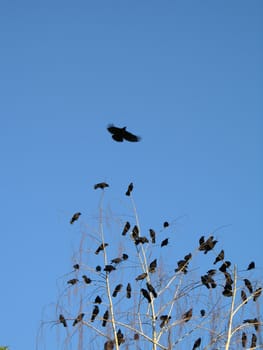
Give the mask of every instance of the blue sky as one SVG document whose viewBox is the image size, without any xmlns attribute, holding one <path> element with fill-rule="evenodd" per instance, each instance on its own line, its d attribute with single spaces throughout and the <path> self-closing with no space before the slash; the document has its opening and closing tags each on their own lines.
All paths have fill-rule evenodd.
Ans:
<svg viewBox="0 0 263 350">
<path fill-rule="evenodd" d="M 121 215 L 128 210 L 121 205 L 128 183 L 134 182 L 134 196 L 142 227 L 161 227 L 163 220 L 172 221 L 177 218 L 173 255 L 177 250 L 199 241 L 199 237 L 227 224 L 215 233 L 220 248 L 224 247 L 230 260 L 235 261 L 242 270 L 252 260 L 256 261 L 256 276 L 262 280 L 263 272 L 262 247 L 263 172 L 262 161 L 263 101 L 262 42 L 263 26 L 262 22 L 263 6 L 262 1 L 164 1 L 44 1 L 3 1 L 0 5 L 0 54 L 1 180 L 1 278 L 2 282 L 0 306 L 1 344 L 9 345 L 11 350 L 34 348 L 36 335 L 41 320 L 43 308 L 57 299 L 56 280 L 72 269 L 72 251 L 79 238 L 79 232 L 97 213 L 100 194 L 92 188 L 96 182 L 107 181 L 110 185 L 104 200 Z M 109 122 L 125 127 L 143 137 L 139 144 L 113 142 L 106 129 Z M 68 223 L 75 211 L 82 211 L 81 221 L 72 227 Z"/>
</svg>

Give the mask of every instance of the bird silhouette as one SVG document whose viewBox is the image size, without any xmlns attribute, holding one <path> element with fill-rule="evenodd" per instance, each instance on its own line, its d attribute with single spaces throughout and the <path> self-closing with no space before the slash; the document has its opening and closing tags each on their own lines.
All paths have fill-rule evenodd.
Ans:
<svg viewBox="0 0 263 350">
<path fill-rule="evenodd" d="M 166 221 L 163 222 L 163 227 L 166 228 L 169 226 L 169 223 Z"/>
<path fill-rule="evenodd" d="M 125 224 L 124 229 L 123 227 L 122 235 L 125 236 L 129 230 L 131 226 L 129 222 L 127 221 Z"/>
<path fill-rule="evenodd" d="M 127 195 L 125 196 L 130 196 L 131 193 L 133 189 L 133 185 L 132 181 L 129 185 L 127 190 L 125 194 Z"/>
<path fill-rule="evenodd" d="M 156 242 L 156 234 L 154 230 L 153 229 L 149 229 L 151 241 L 153 244 Z"/>
<path fill-rule="evenodd" d="M 255 262 L 253 261 L 251 262 L 250 262 L 247 268 L 247 270 L 250 270 L 255 268 Z"/>
<path fill-rule="evenodd" d="M 109 273 L 117 269 L 113 266 L 111 265 L 105 265 L 104 270 L 105 271 Z"/>
<path fill-rule="evenodd" d="M 231 262 L 230 261 L 226 261 L 220 266 L 219 271 L 224 272 L 222 273 L 226 272 L 226 269 L 231 266 Z"/>
<path fill-rule="evenodd" d="M 151 292 L 155 299 L 156 297 L 157 299 L 157 294 L 153 286 L 148 282 L 146 282 L 146 285 L 149 292 Z"/>
<path fill-rule="evenodd" d="M 136 224 L 133 228 L 131 235 L 134 241 L 139 237 L 139 229 L 137 225 Z"/>
<path fill-rule="evenodd" d="M 254 325 L 255 330 L 258 331 L 259 329 L 259 325 L 260 323 L 257 318 L 253 318 L 255 319 L 246 319 L 242 322 L 244 323 L 248 323 L 252 325 Z"/>
<path fill-rule="evenodd" d="M 247 296 L 244 290 L 241 290 L 241 296 L 242 300 L 246 305 L 247 303 Z"/>
<path fill-rule="evenodd" d="M 223 260 L 224 260 L 224 250 L 221 250 L 219 254 L 217 256 L 213 264 L 215 264 L 220 261 Z"/>
<path fill-rule="evenodd" d="M 62 323 L 64 327 L 67 327 L 67 323 L 65 318 L 61 313 L 59 316 L 59 323 Z"/>
<path fill-rule="evenodd" d="M 96 305 L 95 305 L 92 312 L 91 319 L 91 320 L 89 321 L 94 322 L 95 319 L 99 312 L 99 307 Z"/>
<path fill-rule="evenodd" d="M 160 328 L 162 328 L 168 323 L 171 318 L 171 316 L 165 315 L 161 315 L 160 318 L 162 321 L 160 325 Z"/>
<path fill-rule="evenodd" d="M 131 297 L 131 291 L 132 291 L 130 283 L 128 283 L 126 289 L 126 296 L 129 300 Z"/>
<path fill-rule="evenodd" d="M 102 189 L 107 188 L 105 187 L 109 187 L 109 185 L 105 182 L 101 182 L 96 184 L 95 183 L 94 188 L 95 190 L 99 188 Z"/>
<path fill-rule="evenodd" d="M 184 322 L 188 322 L 192 317 L 192 313 L 193 309 L 192 308 L 190 309 L 182 315 L 182 319 Z"/>
<path fill-rule="evenodd" d="M 247 279 L 244 279 L 245 286 L 246 286 L 250 293 L 253 293 L 253 290 L 251 282 Z"/>
<path fill-rule="evenodd" d="M 70 221 L 70 224 L 72 224 L 79 219 L 79 218 L 81 214 L 82 213 L 79 212 L 75 213 L 72 217 Z"/>
<path fill-rule="evenodd" d="M 74 321 L 73 324 L 74 327 L 75 325 L 83 320 L 85 314 L 84 313 L 80 313 Z"/>
<path fill-rule="evenodd" d="M 118 296 L 117 295 L 121 290 L 123 285 L 122 284 L 118 284 L 115 288 L 112 295 L 114 297 Z"/>
<path fill-rule="evenodd" d="M 119 329 L 117 333 L 117 339 L 119 347 L 122 343 L 126 342 L 125 341 L 124 336 L 120 329 Z"/>
<path fill-rule="evenodd" d="M 194 350 L 200 347 L 201 343 L 201 337 L 200 337 L 197 339 L 196 340 L 194 343 L 192 350 Z"/>
<path fill-rule="evenodd" d="M 161 242 L 161 247 L 167 246 L 168 244 L 168 240 L 170 239 L 167 238 L 165 239 Z"/>
<path fill-rule="evenodd" d="M 97 249 L 95 252 L 96 255 L 98 255 L 100 251 L 103 251 L 106 246 L 107 248 L 108 244 L 109 243 L 101 243 L 101 244 Z"/>
<path fill-rule="evenodd" d="M 201 316 L 204 317 L 205 315 L 205 311 L 206 310 L 202 309 L 200 311 Z"/>
<path fill-rule="evenodd" d="M 92 281 L 90 278 L 85 275 L 82 275 L 82 277 L 84 281 L 86 284 L 90 284 Z"/>
<path fill-rule="evenodd" d="M 105 327 L 109 317 L 109 312 L 110 311 L 106 310 L 103 316 L 102 328 L 103 327 Z"/>
<path fill-rule="evenodd" d="M 242 337 L 241 340 L 243 349 L 244 348 L 246 348 L 247 340 L 247 336 L 245 332 L 242 332 Z"/>
<path fill-rule="evenodd" d="M 72 285 L 76 284 L 79 280 L 76 278 L 74 278 L 69 280 L 68 279 L 67 283 Z"/>
<path fill-rule="evenodd" d="M 115 258 L 111 260 L 111 264 L 114 263 L 117 265 L 118 264 L 122 261 L 122 258 L 118 257 L 116 258 Z"/>
<path fill-rule="evenodd" d="M 151 304 L 151 298 L 149 292 L 145 289 L 142 288 L 141 291 L 142 295 L 143 293 L 144 298 L 146 298 L 149 304 L 150 302 Z"/>
<path fill-rule="evenodd" d="M 257 337 L 253 332 L 251 339 L 251 346 L 250 344 L 251 349 L 252 349 L 256 348 L 257 344 L 256 346 L 257 341 Z"/>
<path fill-rule="evenodd" d="M 111 340 L 107 341 L 104 343 L 104 350 L 113 350 L 114 348 L 114 342 Z"/>
<path fill-rule="evenodd" d="M 137 281 L 142 280 L 146 278 L 148 274 L 149 273 L 145 272 L 139 275 L 134 279 Z"/>
<path fill-rule="evenodd" d="M 257 299 L 258 299 L 262 292 L 262 287 L 260 287 L 256 289 L 253 294 L 253 300 L 255 303 Z"/>
<path fill-rule="evenodd" d="M 124 253 L 123 252 L 122 257 L 123 260 L 127 260 L 128 259 L 128 255 Z"/>
<path fill-rule="evenodd" d="M 94 301 L 95 304 L 101 304 L 102 300 L 100 296 L 96 296 L 95 300 Z"/>
<path fill-rule="evenodd" d="M 107 129 L 112 135 L 112 139 L 118 142 L 122 142 L 125 140 L 131 142 L 137 142 L 141 140 L 141 137 L 137 136 L 126 130 L 126 127 L 121 128 L 117 127 L 112 124 L 108 125 Z"/>
<path fill-rule="evenodd" d="M 148 270 L 150 273 L 154 273 L 156 271 L 157 263 L 157 259 L 154 259 L 150 264 Z"/>
</svg>

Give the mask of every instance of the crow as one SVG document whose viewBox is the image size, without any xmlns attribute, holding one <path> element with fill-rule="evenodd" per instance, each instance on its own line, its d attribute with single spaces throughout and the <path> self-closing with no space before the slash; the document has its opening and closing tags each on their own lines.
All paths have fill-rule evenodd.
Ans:
<svg viewBox="0 0 263 350">
<path fill-rule="evenodd" d="M 137 281 L 142 280 L 146 278 L 148 274 L 149 273 L 145 272 L 137 276 L 135 280 Z"/>
<path fill-rule="evenodd" d="M 192 349 L 193 350 L 198 349 L 196 348 L 200 347 L 201 343 L 201 337 L 199 337 L 195 342 Z"/>
<path fill-rule="evenodd" d="M 136 333 L 134 335 L 134 340 L 139 340 L 139 335 L 140 334 Z"/>
<path fill-rule="evenodd" d="M 206 310 L 202 309 L 200 311 L 201 316 L 204 317 L 205 315 L 205 311 Z"/>
<path fill-rule="evenodd" d="M 161 247 L 167 246 L 168 244 L 168 238 L 164 239 L 161 243 Z"/>
<path fill-rule="evenodd" d="M 262 287 L 260 287 L 256 289 L 253 294 L 253 300 L 254 302 L 258 299 L 261 294 L 262 290 Z"/>
<path fill-rule="evenodd" d="M 166 220 L 163 224 L 163 227 L 166 228 L 170 225 L 169 224 Z"/>
<path fill-rule="evenodd" d="M 94 301 L 95 304 L 101 304 L 102 300 L 100 296 L 96 296 L 95 300 Z"/>
<path fill-rule="evenodd" d="M 149 229 L 151 241 L 153 244 L 157 241 L 155 240 L 156 238 L 156 234 L 154 230 L 153 229 Z"/>
<path fill-rule="evenodd" d="M 100 182 L 102 183 L 98 183 L 94 185 L 94 188 L 95 190 L 99 188 L 102 189 L 107 188 L 105 187 L 109 187 L 109 185 L 105 182 Z"/>
<path fill-rule="evenodd" d="M 251 282 L 247 279 L 244 279 L 245 286 L 246 286 L 250 293 L 253 293 L 253 290 Z"/>
<path fill-rule="evenodd" d="M 95 319 L 99 312 L 99 307 L 96 305 L 95 305 L 93 310 L 92 313 L 91 320 L 89 321 L 94 322 Z"/>
<path fill-rule="evenodd" d="M 100 251 L 104 250 L 104 248 L 108 246 L 108 243 L 101 243 L 101 244 L 97 249 L 95 252 L 96 255 L 98 255 Z"/>
<path fill-rule="evenodd" d="M 111 340 L 110 340 L 104 343 L 104 350 L 113 350 L 114 348 L 114 342 Z"/>
<path fill-rule="evenodd" d="M 109 272 L 109 273 L 113 271 L 113 270 L 117 270 L 116 269 L 114 266 L 110 265 L 105 265 L 104 271 Z"/>
<path fill-rule="evenodd" d="M 156 297 L 158 296 L 153 286 L 148 282 L 146 282 L 146 285 L 149 292 L 151 292 L 154 297 L 154 298 L 158 298 Z"/>
<path fill-rule="evenodd" d="M 213 264 L 215 264 L 220 261 L 223 260 L 224 260 L 224 250 L 221 250 L 219 254 L 217 256 Z"/>
<path fill-rule="evenodd" d="M 205 285 L 209 290 L 211 287 L 209 283 L 210 280 L 208 275 L 204 275 L 202 276 L 201 277 L 201 281 L 203 285 Z"/>
<path fill-rule="evenodd" d="M 112 295 L 114 297 L 116 297 L 118 293 L 119 293 L 122 288 L 123 285 L 122 284 L 118 284 L 115 288 Z"/>
<path fill-rule="evenodd" d="M 142 287 L 141 292 L 146 299 L 147 299 L 148 303 L 151 303 L 151 298 L 149 293 L 145 288 L 144 290 Z"/>
<path fill-rule="evenodd" d="M 128 255 L 124 253 L 123 252 L 122 258 L 123 260 L 127 260 L 128 259 Z"/>
<path fill-rule="evenodd" d="M 160 328 L 162 328 L 168 323 L 171 318 L 171 316 L 165 315 L 161 315 L 160 318 L 162 321 L 160 325 Z"/>
<path fill-rule="evenodd" d="M 93 281 L 85 275 L 82 275 L 82 277 L 84 281 L 86 284 L 89 284 Z"/>
<path fill-rule="evenodd" d="M 118 257 L 116 258 L 115 258 L 111 260 L 111 265 L 112 263 L 119 264 L 122 260 L 122 258 Z"/>
<path fill-rule="evenodd" d="M 193 309 L 192 308 L 190 309 L 182 315 L 182 319 L 184 322 L 188 322 L 191 318 L 192 317 L 192 313 Z"/>
<path fill-rule="evenodd" d="M 253 261 L 251 262 L 250 262 L 247 268 L 247 270 L 250 270 L 255 268 L 255 262 Z"/>
<path fill-rule="evenodd" d="M 112 135 L 112 139 L 118 142 L 122 142 L 125 140 L 131 142 L 137 142 L 141 140 L 141 137 L 137 136 L 126 130 L 126 127 L 121 128 L 117 127 L 116 128 L 113 124 L 109 124 L 111 125 L 108 125 L 107 129 Z"/>
<path fill-rule="evenodd" d="M 154 273 L 156 271 L 157 263 L 157 259 L 155 259 L 150 263 L 148 271 L 151 273 Z"/>
<path fill-rule="evenodd" d="M 117 338 L 119 347 L 122 343 L 125 343 L 125 340 L 123 334 L 120 329 L 119 329 L 117 333 Z"/>
<path fill-rule="evenodd" d="M 244 290 L 241 290 L 241 296 L 242 300 L 246 305 L 247 303 L 247 296 Z"/>
<path fill-rule="evenodd" d="M 108 319 L 109 317 L 109 312 L 110 311 L 106 310 L 103 316 L 103 317 L 102 327 L 105 327 Z"/>
<path fill-rule="evenodd" d="M 96 272 L 100 272 L 101 270 L 101 266 L 97 265 L 95 269 L 96 269 Z"/>
<path fill-rule="evenodd" d="M 72 224 L 79 219 L 79 218 L 81 214 L 82 213 L 79 212 L 75 213 L 72 217 L 70 221 L 70 224 Z"/>
<path fill-rule="evenodd" d="M 242 332 L 242 337 L 241 340 L 243 349 L 244 348 L 246 348 L 247 340 L 247 336 L 245 332 Z"/>
<path fill-rule="evenodd" d="M 253 325 L 254 325 L 255 330 L 258 331 L 259 329 L 259 325 L 260 323 L 257 318 L 253 318 L 255 319 L 246 319 L 242 322 L 245 323 L 249 323 Z"/>
<path fill-rule="evenodd" d="M 220 266 L 219 271 L 224 272 L 222 273 L 226 272 L 226 269 L 231 266 L 231 262 L 230 261 L 226 261 Z"/>
<path fill-rule="evenodd" d="M 74 278 L 68 281 L 67 282 L 67 283 L 72 285 L 76 284 L 79 280 L 76 278 Z"/>
<path fill-rule="evenodd" d="M 81 322 L 85 314 L 84 313 L 80 313 L 75 320 L 74 319 L 73 325 L 74 327 L 77 323 Z"/>
<path fill-rule="evenodd" d="M 131 291 L 132 291 L 130 283 L 128 283 L 126 289 L 126 296 L 128 299 L 131 298 Z"/>
<path fill-rule="evenodd" d="M 125 194 L 127 195 L 125 196 L 130 196 L 131 193 L 133 189 L 133 185 L 132 181 L 129 185 L 127 190 Z"/>
<path fill-rule="evenodd" d="M 251 349 L 256 348 L 257 337 L 253 332 L 251 340 L 251 346 L 250 344 Z"/>
<path fill-rule="evenodd" d="M 131 235 L 134 240 L 136 240 L 139 236 L 139 229 L 137 225 L 135 225 L 132 231 L 132 234 Z"/>
<path fill-rule="evenodd" d="M 149 240 L 146 238 L 148 237 L 142 236 L 135 239 L 135 245 L 137 245 L 141 243 L 141 244 L 148 243 L 149 243 Z"/>
<path fill-rule="evenodd" d="M 234 283 L 230 274 L 230 272 L 229 274 L 226 270 L 225 272 L 223 272 L 227 283 L 232 284 Z"/>
<path fill-rule="evenodd" d="M 67 327 L 67 323 L 65 318 L 61 313 L 59 316 L 59 323 L 62 323 L 64 327 Z"/>
<path fill-rule="evenodd" d="M 122 234 L 124 237 L 126 235 L 129 230 L 131 226 L 129 222 L 127 221 L 123 229 Z"/>
</svg>

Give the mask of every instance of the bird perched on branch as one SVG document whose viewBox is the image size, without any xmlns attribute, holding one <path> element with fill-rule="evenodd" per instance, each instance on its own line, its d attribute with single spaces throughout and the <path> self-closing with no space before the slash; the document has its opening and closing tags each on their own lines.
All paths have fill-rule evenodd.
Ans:
<svg viewBox="0 0 263 350">
<path fill-rule="evenodd" d="M 112 295 L 114 297 L 118 296 L 117 295 L 121 290 L 123 286 L 122 284 L 118 284 L 115 288 Z"/>
<path fill-rule="evenodd" d="M 79 212 L 75 213 L 72 217 L 70 221 L 70 224 L 72 224 L 79 219 L 79 218 L 81 214 L 82 213 Z"/>
<path fill-rule="evenodd" d="M 247 279 L 244 279 L 245 286 L 246 286 L 250 293 L 253 293 L 253 290 L 251 282 Z"/>
<path fill-rule="evenodd" d="M 213 264 L 215 264 L 220 261 L 224 259 L 224 250 L 221 250 L 219 254 L 217 256 Z"/>
<path fill-rule="evenodd" d="M 110 311 L 106 310 L 103 316 L 103 319 L 102 326 L 105 327 L 108 319 L 109 317 L 109 312 Z"/>
<path fill-rule="evenodd" d="M 127 221 L 125 224 L 124 229 L 123 227 L 122 235 L 125 236 L 129 230 L 131 226 L 129 222 Z"/>
<path fill-rule="evenodd" d="M 108 244 L 109 243 L 101 243 L 101 244 L 97 249 L 95 252 L 96 255 L 98 255 L 100 251 L 103 251 L 106 246 L 107 248 Z"/>
<path fill-rule="evenodd" d="M 127 195 L 125 196 L 130 196 L 131 193 L 133 189 L 133 185 L 132 181 L 129 185 L 127 190 L 125 194 Z"/>
<path fill-rule="evenodd" d="M 255 268 L 255 262 L 253 261 L 251 262 L 250 262 L 247 268 L 247 270 L 250 270 Z"/>
<path fill-rule="evenodd" d="M 146 299 L 147 299 L 148 303 L 151 303 L 151 298 L 149 293 L 145 288 L 144 290 L 142 287 L 141 292 Z"/>
<path fill-rule="evenodd" d="M 105 182 L 100 182 L 102 183 L 98 183 L 94 185 L 94 188 L 95 190 L 99 188 L 102 189 L 107 188 L 105 187 L 109 187 L 109 185 Z"/>
<path fill-rule="evenodd" d="M 130 132 L 127 131 L 125 126 L 122 128 L 116 127 L 112 124 L 108 125 L 107 129 L 112 135 L 112 139 L 118 142 L 122 142 L 125 140 L 131 142 L 137 142 L 141 140 L 141 138 L 140 137 L 135 135 Z"/>
<path fill-rule="evenodd" d="M 64 327 L 67 327 L 67 323 L 65 318 L 61 313 L 59 316 L 59 323 L 62 323 Z"/>
<path fill-rule="evenodd" d="M 78 323 L 82 321 L 85 314 L 84 313 L 80 313 L 75 320 L 74 319 L 73 326 L 74 326 Z"/>
<path fill-rule="evenodd" d="M 198 349 L 196 348 L 200 347 L 201 343 L 201 337 L 199 337 L 195 342 L 192 349 L 193 350 Z"/>
<path fill-rule="evenodd" d="M 95 305 L 93 310 L 92 313 L 91 320 L 89 321 L 94 322 L 95 319 L 99 312 L 99 307 L 96 305 Z"/>
<path fill-rule="evenodd" d="M 69 280 L 68 279 L 67 283 L 72 285 L 76 284 L 79 280 L 76 278 L 74 278 Z"/>
</svg>

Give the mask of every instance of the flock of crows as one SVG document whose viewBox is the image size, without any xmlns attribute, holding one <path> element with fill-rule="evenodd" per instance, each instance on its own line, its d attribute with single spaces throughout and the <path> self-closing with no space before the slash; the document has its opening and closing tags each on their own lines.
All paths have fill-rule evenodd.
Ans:
<svg viewBox="0 0 263 350">
<path fill-rule="evenodd" d="M 225 254 L 223 248 L 216 257 L 213 263 L 215 265 L 221 261 L 222 263 L 218 270 L 224 277 L 225 281 L 222 293 L 225 297 L 233 297 L 233 286 L 234 282 L 229 269 L 231 262 L 225 259 Z M 150 282 L 149 274 L 156 272 L 157 264 L 157 259 L 154 259 L 149 265 L 146 271 L 142 273 L 135 278 L 136 281 L 141 281 L 146 279 L 146 288 L 140 289 L 142 295 L 149 304 L 158 297 L 158 293 Z M 121 235 L 124 236 L 131 230 L 130 236 L 135 245 L 150 243 L 156 244 L 156 234 L 153 229 L 149 229 L 149 237 L 141 236 L 137 224 L 131 229 L 131 225 L 128 220 L 124 226 Z M 241 300 L 244 305 L 252 298 L 255 303 L 263 291 L 261 286 L 254 290 L 251 282 L 246 277 L 243 281 L 245 286 L 241 289 Z M 140 137 L 128 132 L 125 127 L 122 129 L 109 124 L 108 130 L 112 135 L 113 139 L 118 142 L 125 140 L 132 142 L 140 141 Z M 214 278 L 218 271 L 214 268 L 209 270 L 206 274 L 201 276 L 200 283 L 208 289 L 212 289 L 217 287 L 217 283 Z M 204 235 L 199 240 L 199 245 L 198 250 L 205 254 L 214 249 L 217 242 L 211 234 L 206 240 Z M 191 252 L 178 261 L 175 269 L 175 273 L 187 273 L 189 263 L 192 257 Z M 128 255 L 124 253 L 120 256 L 111 260 L 111 264 L 105 265 L 103 271 L 110 273 L 115 270 L 120 263 L 128 259 Z M 100 311 L 98 305 L 102 303 L 101 297 L 97 296 L 94 301 L 95 304 L 90 317 L 90 322 L 94 322 Z M 256 318 L 251 319 L 246 319 L 242 322 L 254 326 L 255 332 L 259 332 L 260 321 Z M 193 315 L 193 307 L 183 314 L 181 318 L 182 322 L 189 322 Z M 171 315 L 160 315 L 160 328 L 165 327 L 171 319 Z M 243 348 L 247 348 L 248 338 L 246 332 L 242 331 L 241 343 Z M 75 326 L 81 322 L 86 314 L 80 313 L 73 321 L 72 326 Z M 123 288 L 123 284 L 117 284 L 112 294 L 114 298 L 120 293 Z M 109 312 L 107 309 L 102 316 L 102 327 L 105 327 L 109 318 Z M 94 189 L 101 189 L 103 190 L 110 186 L 105 182 L 101 182 L 94 185 Z M 124 336 L 119 328 L 117 334 L 118 344 L 120 345 L 125 342 Z M 112 350 L 114 347 L 114 342 L 110 340 L 104 344 L 104 350 Z M 107 247 L 108 243 L 101 243 L 94 253 L 97 255 Z M 130 299 L 132 295 L 132 288 L 129 282 L 126 287 L 126 298 Z M 250 347 L 255 349 L 257 341 L 257 335 L 253 333 L 251 339 Z M 60 313 L 58 322 L 67 327 L 68 323 L 64 316 Z M 79 219 L 81 213 L 77 212 L 71 217 L 70 224 L 72 224 Z M 193 344 L 192 350 L 198 349 L 201 345 L 201 336 Z M 133 183 L 130 183 L 125 194 L 130 197 L 133 188 Z M 85 275 L 82 275 L 83 281 L 86 285 L 92 283 L 91 279 Z M 76 285 L 79 281 L 76 277 L 66 282 L 70 285 Z M 253 260 L 248 266 L 246 270 L 250 270 L 255 268 L 255 264 Z M 168 238 L 165 238 L 160 244 L 161 247 L 168 245 Z M 96 265 L 96 272 L 102 272 L 102 267 Z M 201 318 L 205 316 L 206 312 L 202 309 L 200 312 Z M 168 227 L 169 223 L 166 220 L 163 224 L 164 228 Z M 77 270 L 80 268 L 79 264 L 75 264 L 73 269 Z M 134 340 L 139 340 L 139 334 L 134 334 Z M 246 296 L 249 291 L 250 297 Z"/>
</svg>

